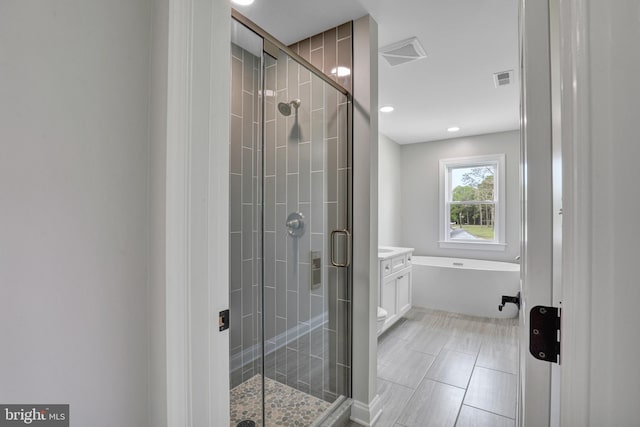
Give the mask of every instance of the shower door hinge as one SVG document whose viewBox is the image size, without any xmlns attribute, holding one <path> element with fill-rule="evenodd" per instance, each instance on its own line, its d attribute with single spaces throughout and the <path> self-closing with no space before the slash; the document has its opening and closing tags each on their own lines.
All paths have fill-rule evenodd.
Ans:
<svg viewBox="0 0 640 427">
<path fill-rule="evenodd" d="M 530 310 L 530 342 L 529 349 L 531 354 L 537 359 L 554 363 L 560 363 L 560 356 L 561 318 L 561 311 L 558 307 L 536 306 Z"/>
<path fill-rule="evenodd" d="M 219 312 L 219 331 L 223 331 L 228 329 L 229 327 L 229 311 L 228 309 Z"/>
</svg>

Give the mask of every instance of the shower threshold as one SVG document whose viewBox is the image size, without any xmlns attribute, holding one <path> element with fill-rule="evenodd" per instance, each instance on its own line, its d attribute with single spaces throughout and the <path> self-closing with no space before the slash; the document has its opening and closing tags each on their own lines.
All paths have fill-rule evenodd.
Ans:
<svg viewBox="0 0 640 427">
<path fill-rule="evenodd" d="M 327 402 L 283 384 L 269 378 L 265 378 L 265 414 L 267 427 L 311 426 L 315 420 L 324 414 L 326 410 L 330 408 L 331 404 Z M 261 375 L 256 375 L 231 390 L 231 427 L 235 427 L 241 422 L 247 420 L 254 420 L 256 426 L 263 426 L 261 400 L 262 388 Z"/>
</svg>

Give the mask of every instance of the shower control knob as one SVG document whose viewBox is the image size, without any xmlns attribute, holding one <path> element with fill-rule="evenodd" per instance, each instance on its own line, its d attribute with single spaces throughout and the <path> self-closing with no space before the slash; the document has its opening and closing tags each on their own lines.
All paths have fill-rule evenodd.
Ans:
<svg viewBox="0 0 640 427">
<path fill-rule="evenodd" d="M 294 237 L 300 237 L 304 234 L 305 230 L 304 215 L 299 212 L 294 212 L 289 215 L 285 223 L 287 230 L 288 234 Z"/>
<path fill-rule="evenodd" d="M 292 220 L 287 221 L 287 227 L 293 229 L 297 229 L 301 227 L 302 226 L 302 222 L 300 220 L 296 219 L 292 219 Z"/>
</svg>

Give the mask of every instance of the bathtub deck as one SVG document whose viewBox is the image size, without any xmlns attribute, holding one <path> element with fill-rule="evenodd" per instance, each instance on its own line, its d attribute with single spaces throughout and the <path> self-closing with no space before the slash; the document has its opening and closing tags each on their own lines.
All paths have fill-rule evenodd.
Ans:
<svg viewBox="0 0 640 427">
<path fill-rule="evenodd" d="M 384 411 L 376 427 L 411 426 L 463 427 L 468 426 L 515 427 L 516 405 L 516 380 L 518 348 L 518 328 L 517 319 L 486 319 L 432 310 L 414 308 L 392 328 L 379 338 L 378 359 L 378 392 L 384 404 Z"/>
</svg>

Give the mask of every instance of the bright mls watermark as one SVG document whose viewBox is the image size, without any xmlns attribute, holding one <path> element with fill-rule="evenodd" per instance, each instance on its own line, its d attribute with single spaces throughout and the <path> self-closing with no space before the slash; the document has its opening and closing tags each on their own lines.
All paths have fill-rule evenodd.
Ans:
<svg viewBox="0 0 640 427">
<path fill-rule="evenodd" d="M 45 405 L 35 404 L 15 405 L 6 405 L 0 404 L 0 427 L 30 426 L 63 427 L 69 427 L 69 404 Z"/>
</svg>

